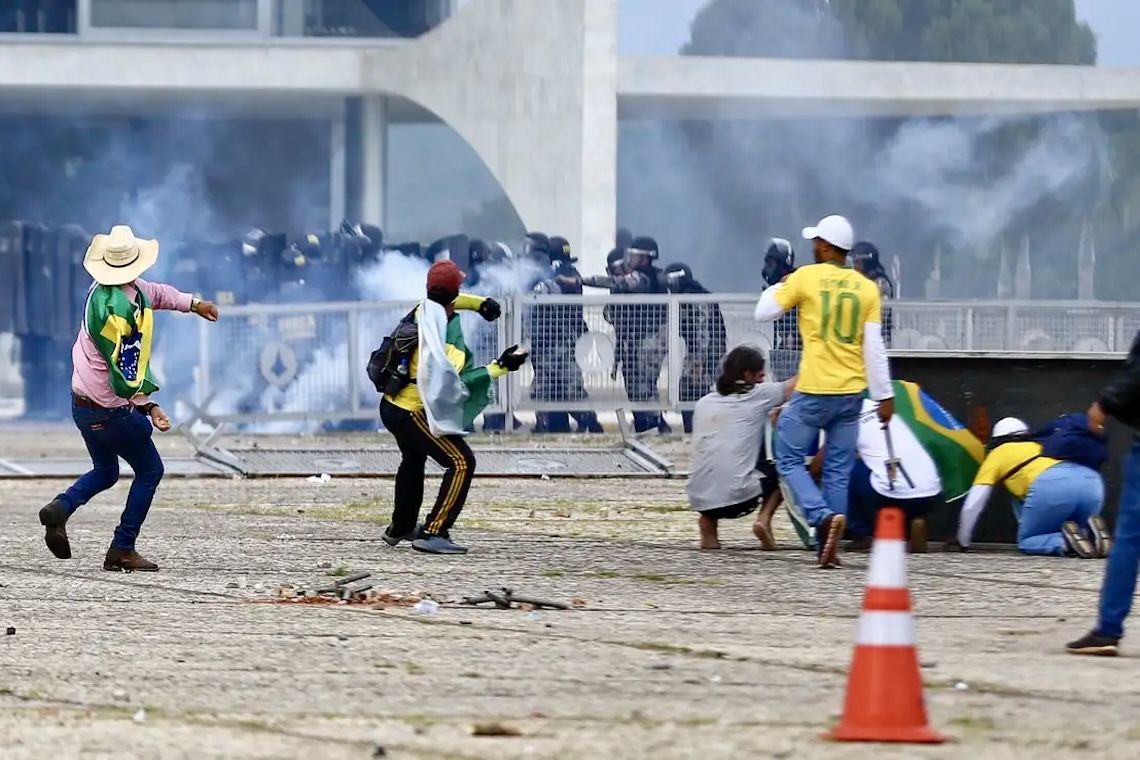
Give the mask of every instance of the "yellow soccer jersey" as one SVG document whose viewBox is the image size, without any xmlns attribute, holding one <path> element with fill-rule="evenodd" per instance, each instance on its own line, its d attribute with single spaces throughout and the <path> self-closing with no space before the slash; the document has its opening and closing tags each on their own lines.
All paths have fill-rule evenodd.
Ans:
<svg viewBox="0 0 1140 760">
<path fill-rule="evenodd" d="M 857 271 L 829 263 L 806 265 L 794 271 L 773 295 L 780 307 L 788 311 L 798 307 L 798 327 L 803 346 L 797 390 L 808 394 L 833 395 L 862 393 L 867 388 L 866 373 L 863 353 L 864 325 L 869 322 L 881 324 L 881 295 L 877 285 Z"/>
</svg>

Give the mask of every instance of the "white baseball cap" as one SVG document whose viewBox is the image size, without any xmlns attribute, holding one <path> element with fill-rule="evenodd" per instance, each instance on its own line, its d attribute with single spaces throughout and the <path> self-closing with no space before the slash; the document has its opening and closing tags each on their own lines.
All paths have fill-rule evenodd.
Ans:
<svg viewBox="0 0 1140 760">
<path fill-rule="evenodd" d="M 820 220 L 815 226 L 805 227 L 802 231 L 802 235 L 805 240 L 821 239 L 844 251 L 850 251 L 854 244 L 854 234 L 852 226 L 845 217 L 837 215 L 830 215 Z"/>
</svg>

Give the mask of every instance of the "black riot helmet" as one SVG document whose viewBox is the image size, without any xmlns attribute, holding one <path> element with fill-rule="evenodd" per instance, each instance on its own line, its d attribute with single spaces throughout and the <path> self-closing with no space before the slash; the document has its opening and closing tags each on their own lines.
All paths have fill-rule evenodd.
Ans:
<svg viewBox="0 0 1140 760">
<path fill-rule="evenodd" d="M 691 268 L 687 265 L 682 263 L 671 263 L 664 270 L 666 289 L 671 293 L 682 293 L 689 292 L 692 287 L 696 284 Z"/>
<path fill-rule="evenodd" d="M 611 276 L 618 276 L 625 273 L 624 262 L 625 251 L 624 248 L 619 247 L 612 250 L 607 256 L 607 274 Z"/>
<path fill-rule="evenodd" d="M 553 236 L 547 242 L 547 253 L 552 263 L 556 264 L 561 263 L 573 264 L 577 262 L 577 258 L 573 256 L 571 246 L 569 242 L 566 238 L 559 236 Z"/>
<path fill-rule="evenodd" d="M 549 241 L 548 236 L 541 232 L 535 231 L 531 231 L 526 234 L 521 251 L 522 255 L 526 256 L 530 255 L 538 257 L 544 257 L 548 255 Z"/>
<path fill-rule="evenodd" d="M 626 266 L 630 269 L 643 269 L 652 265 L 659 257 L 659 249 L 657 241 L 650 237 L 643 236 L 634 238 L 624 252 Z"/>
<path fill-rule="evenodd" d="M 795 256 L 793 248 L 788 240 L 780 238 L 771 238 L 765 253 L 762 275 L 766 283 L 774 285 L 780 282 L 785 276 L 793 271 Z"/>
<path fill-rule="evenodd" d="M 854 245 L 847 258 L 848 265 L 868 276 L 873 276 L 883 271 L 877 247 L 873 243 L 866 241 L 860 241 Z"/>
<path fill-rule="evenodd" d="M 490 263 L 491 259 L 491 248 L 486 242 L 480 239 L 473 239 L 469 241 L 469 257 L 470 263 L 473 268 Z"/>
</svg>

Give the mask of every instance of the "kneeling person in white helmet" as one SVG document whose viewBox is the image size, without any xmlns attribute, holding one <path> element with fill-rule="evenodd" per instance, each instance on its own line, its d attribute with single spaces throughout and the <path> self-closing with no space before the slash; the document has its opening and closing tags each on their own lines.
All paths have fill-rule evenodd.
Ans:
<svg viewBox="0 0 1140 760">
<path fill-rule="evenodd" d="M 691 508 L 699 513 L 700 545 L 701 549 L 719 549 L 718 520 L 744 517 L 757 510 L 762 499 L 771 493 L 758 467 L 765 424 L 769 413 L 788 399 L 794 389 L 796 378 L 780 383 L 764 382 L 765 360 L 761 350 L 751 346 L 738 346 L 725 355 L 714 390 L 697 401 L 693 413 L 692 468 L 687 487 Z M 753 534 L 766 545 L 772 544 L 766 519 L 759 519 L 754 523 Z"/>
<path fill-rule="evenodd" d="M 1112 540 L 1100 515 L 1104 501 L 1104 483 L 1098 470 L 1108 458 L 1107 443 L 1103 436 L 1090 432 L 1086 415 L 1064 415 L 1042 430 L 1031 433 L 1026 422 L 1015 418 L 1003 418 L 994 425 L 986 457 L 978 471 L 961 512 L 957 541 L 960 548 L 969 547 L 974 527 L 995 486 L 1002 483 L 1009 490 L 1018 522 L 1018 548 L 1025 554 L 1054 556 L 1105 557 Z"/>
<path fill-rule="evenodd" d="M 845 548 L 848 552 L 865 550 L 870 547 L 878 511 L 885 506 L 899 507 L 908 517 L 908 532 L 911 552 L 925 552 L 927 540 L 925 518 L 934 508 L 943 503 L 941 479 L 935 462 L 900 415 L 893 415 L 888 426 L 884 427 L 878 415 L 878 403 L 865 398 L 859 420 L 856 458 L 850 480 L 849 491 L 848 536 L 852 539 Z"/>
</svg>

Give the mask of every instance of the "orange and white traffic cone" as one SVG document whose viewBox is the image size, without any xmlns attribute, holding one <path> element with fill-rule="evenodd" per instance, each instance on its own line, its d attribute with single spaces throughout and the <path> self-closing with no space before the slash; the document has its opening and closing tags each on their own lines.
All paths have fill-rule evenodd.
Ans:
<svg viewBox="0 0 1140 760">
<path fill-rule="evenodd" d="M 840 724 L 823 737 L 831 740 L 906 743 L 941 743 L 946 739 L 929 727 L 924 702 L 923 689 L 906 573 L 907 554 L 904 512 L 892 506 L 879 512 L 852 664 L 850 670 L 843 716 Z"/>
</svg>

